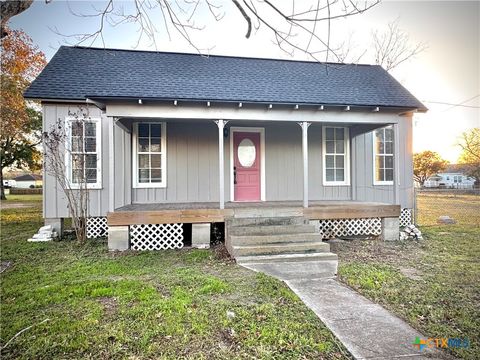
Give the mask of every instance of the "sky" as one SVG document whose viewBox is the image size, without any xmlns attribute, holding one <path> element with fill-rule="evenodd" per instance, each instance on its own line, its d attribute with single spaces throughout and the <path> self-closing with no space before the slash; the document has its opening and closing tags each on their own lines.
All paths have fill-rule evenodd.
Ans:
<svg viewBox="0 0 480 360">
<path fill-rule="evenodd" d="M 480 1 L 392 1 L 386 0 L 362 14 L 334 21 L 331 25 L 331 44 L 344 44 L 351 49 L 349 62 L 365 52 L 359 63 L 373 63 L 371 40 L 373 30 L 383 31 L 392 21 L 397 21 L 400 28 L 407 33 L 411 44 L 426 44 L 426 50 L 392 70 L 391 74 L 430 109 L 427 113 L 414 115 L 414 151 L 433 150 L 452 163 L 457 161 L 460 151 L 457 144 L 463 131 L 480 126 Z M 308 60 L 308 55 L 296 50 L 293 55 L 283 51 L 274 43 L 272 34 L 264 27 L 253 31 L 249 39 L 245 39 L 246 27 L 245 22 L 230 0 L 218 0 L 213 3 L 221 6 L 216 13 L 224 15 L 219 22 L 214 19 L 207 7 L 199 7 L 194 17 L 196 26 L 203 29 L 190 31 L 194 45 L 204 53 L 226 55 Z M 68 35 L 94 33 L 99 27 L 99 17 L 80 17 L 73 14 L 93 14 L 95 10 L 105 6 L 106 1 L 68 1 L 56 0 L 46 4 L 44 0 L 36 0 L 30 9 L 12 19 L 9 24 L 12 28 L 24 30 L 50 59 L 61 45 L 76 45 L 79 39 Z M 81 45 L 102 47 L 183 52 L 198 51 L 174 31 L 166 32 L 159 12 L 154 10 L 150 13 L 156 29 L 155 43 L 144 37 L 139 41 L 138 24 L 132 23 L 114 26 L 106 25 L 103 32 L 104 44 L 99 37 L 96 42 L 86 41 Z M 323 23 L 317 27 L 317 32 L 324 39 L 329 28 Z M 132 2 L 118 2 L 117 9 L 123 8 L 126 13 L 131 9 Z M 273 1 L 282 5 L 292 3 L 284 1 Z M 465 106 L 455 106 L 437 103 L 461 104 Z M 298 35 L 297 41 L 304 40 Z"/>
</svg>

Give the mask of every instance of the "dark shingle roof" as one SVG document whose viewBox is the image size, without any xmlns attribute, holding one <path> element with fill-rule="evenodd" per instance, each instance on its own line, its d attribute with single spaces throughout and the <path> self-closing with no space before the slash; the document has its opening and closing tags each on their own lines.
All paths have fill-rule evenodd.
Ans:
<svg viewBox="0 0 480 360">
<path fill-rule="evenodd" d="M 42 175 L 34 174 L 26 174 L 24 175 L 18 176 L 13 179 L 16 181 L 28 181 L 41 180 L 43 179 Z"/>
<path fill-rule="evenodd" d="M 90 98 L 137 98 L 148 99 L 253 102 L 283 104 L 343 105 L 399 107 L 426 110 L 425 106 L 421 103 L 380 66 L 372 65 L 328 64 L 313 62 L 219 56 L 206 57 L 194 54 L 104 49 L 62 46 L 43 71 L 25 92 L 25 98 L 76 100 Z"/>
</svg>

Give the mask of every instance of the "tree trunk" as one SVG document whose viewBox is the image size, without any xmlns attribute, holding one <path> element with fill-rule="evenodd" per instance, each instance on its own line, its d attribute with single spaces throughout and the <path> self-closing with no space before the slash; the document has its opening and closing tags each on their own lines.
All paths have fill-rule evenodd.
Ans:
<svg viewBox="0 0 480 360">
<path fill-rule="evenodd" d="M 3 174 L 3 168 L 4 167 L 0 168 L 0 181 L 1 191 L 0 200 L 6 200 L 5 191 L 4 191 Z"/>
</svg>

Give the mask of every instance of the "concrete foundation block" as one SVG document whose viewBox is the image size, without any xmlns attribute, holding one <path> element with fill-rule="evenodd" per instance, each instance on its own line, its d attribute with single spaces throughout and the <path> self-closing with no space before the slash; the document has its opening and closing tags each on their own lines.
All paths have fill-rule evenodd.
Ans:
<svg viewBox="0 0 480 360">
<path fill-rule="evenodd" d="M 200 224 L 192 224 L 192 246 L 193 248 L 204 249 L 208 249 L 210 246 L 210 230 L 211 224 L 209 223 L 204 223 Z"/>
<path fill-rule="evenodd" d="M 381 222 L 382 226 L 382 232 L 381 237 L 383 241 L 398 241 L 400 238 L 400 225 L 398 216 L 393 218 L 382 218 Z"/>
<path fill-rule="evenodd" d="M 45 226 L 40 229 L 40 232 L 44 227 L 46 230 L 47 226 L 49 230 L 54 231 L 61 237 L 63 235 L 64 229 L 64 218 L 45 218 L 44 221 Z"/>
<path fill-rule="evenodd" d="M 108 249 L 111 251 L 124 251 L 129 249 L 129 226 L 109 226 L 108 231 Z"/>
</svg>

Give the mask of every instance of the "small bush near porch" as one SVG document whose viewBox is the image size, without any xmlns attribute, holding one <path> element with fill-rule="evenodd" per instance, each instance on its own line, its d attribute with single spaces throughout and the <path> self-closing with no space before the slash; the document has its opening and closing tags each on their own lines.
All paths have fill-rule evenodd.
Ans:
<svg viewBox="0 0 480 360">
<path fill-rule="evenodd" d="M 90 241 L 83 247 L 71 241 L 44 243 L 27 243 L 26 239 L 41 226 L 41 202 L 30 198 L 27 202 L 14 198 L 15 206 L 2 209 L 1 230 L 1 348 L 22 329 L 27 329 L 11 341 L 1 353 L 3 359 L 24 358 L 178 358 L 207 359 L 250 358 L 276 358 L 343 359 L 348 357 L 347 352 L 318 319 L 289 289 L 280 282 L 244 269 L 230 262 L 214 251 L 182 251 L 109 254 L 104 241 Z"/>
<path fill-rule="evenodd" d="M 480 359 L 480 242 L 480 228 L 475 225 L 422 226 L 425 241 L 415 242 L 384 243 L 376 241 L 361 241 L 338 243 L 331 250 L 339 255 L 339 279 L 372 300 L 382 305 L 405 320 L 429 338 L 468 338 L 470 345 L 468 349 L 452 348 L 447 350 L 457 357 L 464 359 Z"/>
</svg>

